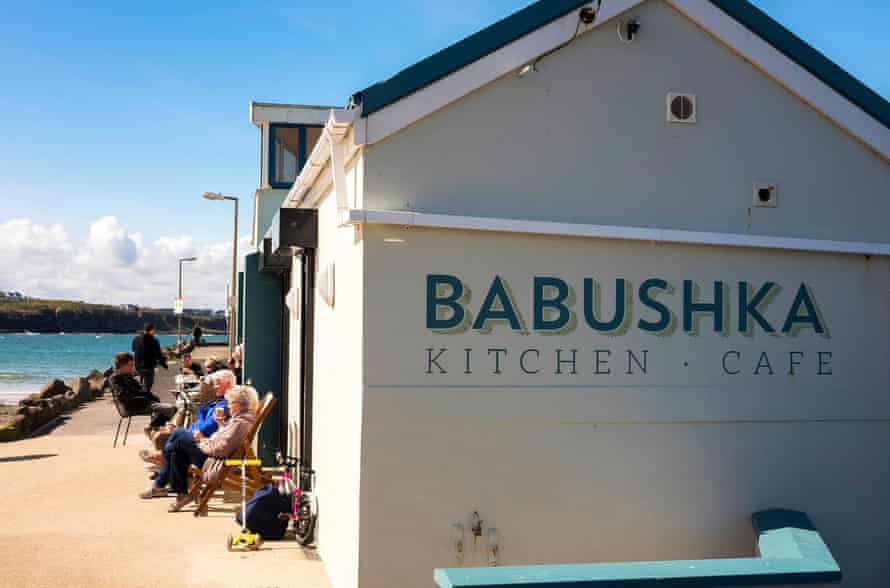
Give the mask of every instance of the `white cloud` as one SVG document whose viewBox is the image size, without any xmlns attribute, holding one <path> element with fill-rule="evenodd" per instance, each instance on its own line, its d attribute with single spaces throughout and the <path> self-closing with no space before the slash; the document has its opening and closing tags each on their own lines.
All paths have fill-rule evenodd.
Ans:
<svg viewBox="0 0 890 588">
<path fill-rule="evenodd" d="M 86 240 L 81 242 L 70 238 L 62 224 L 39 225 L 26 218 L 17 218 L 0 223 L 0 289 L 21 291 L 32 297 L 61 298 L 104 303 L 129 303 L 159 307 L 170 307 L 176 294 L 179 258 L 195 256 L 199 260 L 183 265 L 183 288 L 186 307 L 224 308 L 225 302 L 225 288 L 230 279 L 232 251 L 230 240 L 207 244 L 195 243 L 190 236 L 161 237 L 147 245 L 141 233 L 129 232 L 120 220 L 110 215 L 98 219 L 91 225 Z M 239 242 L 239 251 L 244 253 L 249 239 L 243 237 Z"/>
<path fill-rule="evenodd" d="M 97 220 L 91 225 L 87 241 L 88 247 L 97 258 L 105 260 L 111 264 L 119 266 L 129 266 L 136 262 L 140 255 L 140 243 L 127 233 L 116 217 L 106 216 Z M 141 237 L 137 239 L 141 242 Z"/>
</svg>

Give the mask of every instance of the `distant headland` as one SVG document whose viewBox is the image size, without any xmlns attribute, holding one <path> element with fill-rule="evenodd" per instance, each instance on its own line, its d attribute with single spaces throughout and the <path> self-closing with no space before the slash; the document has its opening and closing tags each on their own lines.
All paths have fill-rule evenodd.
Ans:
<svg viewBox="0 0 890 588">
<path fill-rule="evenodd" d="M 118 306 L 63 300 L 28 299 L 0 297 L 0 332 L 66 333 L 132 333 L 140 330 L 146 321 L 154 323 L 160 332 L 174 332 L 177 327 L 177 316 L 169 309 L 142 308 L 131 305 Z M 182 318 L 183 330 L 191 330 L 195 324 L 200 324 L 205 333 L 226 332 L 225 318 L 214 313 L 201 314 L 187 309 Z"/>
</svg>

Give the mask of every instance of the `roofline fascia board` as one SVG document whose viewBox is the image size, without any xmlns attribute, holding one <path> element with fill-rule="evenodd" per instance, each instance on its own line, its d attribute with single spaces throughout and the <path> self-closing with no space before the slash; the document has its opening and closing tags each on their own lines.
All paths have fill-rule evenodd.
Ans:
<svg viewBox="0 0 890 588">
<path fill-rule="evenodd" d="M 349 209 L 342 221 L 347 224 L 383 224 L 426 228 L 513 233 L 536 235 L 641 241 L 645 242 L 716 246 L 826 253 L 853 254 L 872 256 L 890 256 L 890 243 L 841 241 L 758 235 L 751 235 L 646 227 L 637 227 L 520 220 L 516 219 L 446 215 L 414 212 L 364 209 Z"/>
<path fill-rule="evenodd" d="M 253 125 L 258 127 L 265 123 L 278 124 L 292 124 L 323 125 L 327 121 L 329 114 L 333 107 L 308 105 L 280 104 L 251 101 L 249 107 L 250 120 Z"/>
<path fill-rule="evenodd" d="M 733 16 L 716 5 L 713 0 L 666 0 L 669 4 L 693 22 L 751 63 L 760 71 L 857 139 L 886 160 L 890 162 L 890 128 L 834 88 L 748 28 Z"/>
<path fill-rule="evenodd" d="M 882 96 L 792 32 L 755 5 L 749 0 L 708 0 L 711 5 L 728 14 L 736 21 L 784 54 L 862 109 L 884 125 L 890 128 L 890 103 Z"/>
<path fill-rule="evenodd" d="M 329 113 L 321 138 L 315 145 L 308 157 L 303 169 L 295 180 L 286 198 L 286 202 L 299 206 L 321 171 L 332 157 L 332 148 L 343 148 L 343 156 L 340 162 L 345 170 L 345 166 L 352 158 L 360 146 L 353 140 L 351 145 L 345 145 L 359 113 L 353 109 L 332 109 Z"/>
<path fill-rule="evenodd" d="M 436 81 L 386 106 L 367 115 L 363 114 L 361 127 L 357 135 L 357 143 L 370 144 L 378 142 L 469 94 L 479 88 L 535 60 L 572 40 L 576 32 L 580 36 L 597 28 L 616 16 L 643 3 L 646 0 L 611 0 L 602 4 L 594 24 L 578 26 L 578 12 L 585 6 L 592 6 L 594 2 L 589 2 L 570 12 Z"/>
<path fill-rule="evenodd" d="M 580 11 L 583 6 L 590 6 L 593 0 L 537 0 L 484 28 L 459 40 L 451 45 L 428 56 L 398 72 L 388 79 L 364 88 L 350 99 L 351 103 L 361 103 L 363 115 L 369 115 L 404 97 L 493 52 L 527 34 L 531 33 L 555 20 L 575 11 Z"/>
</svg>

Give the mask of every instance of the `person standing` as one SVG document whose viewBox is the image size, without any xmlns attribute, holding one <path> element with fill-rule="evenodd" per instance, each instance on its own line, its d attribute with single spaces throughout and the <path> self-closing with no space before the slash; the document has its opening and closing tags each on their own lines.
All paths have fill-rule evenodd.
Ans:
<svg viewBox="0 0 890 588">
<path fill-rule="evenodd" d="M 195 324 L 192 333 L 192 339 L 195 347 L 202 345 L 203 341 L 202 342 L 203 331 L 199 324 Z"/>
<path fill-rule="evenodd" d="M 167 364 L 159 343 L 155 336 L 155 327 L 151 322 L 144 324 L 144 330 L 133 339 L 132 347 L 135 357 L 136 368 L 140 376 L 145 394 L 150 395 L 154 381 L 155 369 L 159 365 L 167 369 Z"/>
</svg>

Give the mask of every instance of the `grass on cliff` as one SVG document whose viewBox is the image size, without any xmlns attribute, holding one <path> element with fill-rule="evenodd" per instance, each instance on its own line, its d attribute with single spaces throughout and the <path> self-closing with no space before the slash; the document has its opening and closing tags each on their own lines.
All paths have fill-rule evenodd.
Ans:
<svg viewBox="0 0 890 588">
<path fill-rule="evenodd" d="M 7 298 L 0 298 L 0 311 L 26 313 L 35 313 L 47 310 L 55 311 L 64 310 L 78 312 L 105 312 L 116 311 L 125 312 L 121 309 L 107 304 L 95 304 L 65 300 L 39 299 L 35 299 L 19 300 Z"/>
<path fill-rule="evenodd" d="M 78 301 L 47 299 L 35 299 L 19 300 L 7 298 L 0 298 L 0 313 L 27 315 L 37 314 L 48 311 L 56 313 L 87 313 L 97 315 L 127 315 L 131 314 L 159 316 L 173 316 L 172 311 L 164 311 L 151 308 L 141 308 L 137 311 L 126 310 L 114 305 L 90 303 Z M 219 317 L 198 316 L 185 313 L 182 318 L 200 322 L 219 320 Z"/>
</svg>

